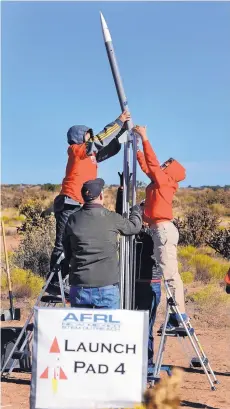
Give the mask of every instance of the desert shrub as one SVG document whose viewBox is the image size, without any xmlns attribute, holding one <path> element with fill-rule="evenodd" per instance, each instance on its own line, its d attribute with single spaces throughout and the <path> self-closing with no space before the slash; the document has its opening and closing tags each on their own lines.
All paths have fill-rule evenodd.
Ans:
<svg viewBox="0 0 230 409">
<path fill-rule="evenodd" d="M 183 271 L 185 272 L 181 272 L 181 277 L 184 284 L 189 284 L 193 282 L 194 280 L 194 273 L 193 273 L 189 271 Z"/>
<path fill-rule="evenodd" d="M 188 259 L 190 259 L 193 255 L 197 253 L 198 250 L 193 246 L 189 245 L 190 246 L 182 247 L 178 247 L 178 256 L 183 259 L 183 258 Z"/>
<path fill-rule="evenodd" d="M 194 268 L 195 278 L 197 280 L 204 281 L 202 282 L 207 282 L 211 280 L 212 279 L 219 280 L 223 280 L 226 274 L 229 264 L 226 262 L 212 258 L 210 256 L 203 254 L 195 254 L 189 261 L 189 263 L 190 267 Z"/>
<path fill-rule="evenodd" d="M 226 207 L 224 207 L 226 206 L 220 203 L 214 203 L 209 206 L 210 208 L 213 212 L 215 214 L 219 216 L 230 216 L 230 209 Z"/>
<path fill-rule="evenodd" d="M 139 203 L 143 200 L 145 200 L 146 194 L 145 189 L 137 189 L 136 194 L 136 202 Z"/>
<path fill-rule="evenodd" d="M 211 236 L 213 232 L 218 228 L 219 222 L 218 217 L 214 214 L 207 208 L 199 207 L 196 209 L 186 211 L 183 219 L 179 218 L 175 219 L 175 223 L 179 231 L 180 236 L 179 240 L 179 244 L 186 246 L 187 245 L 191 245 L 197 247 L 204 245 L 208 240 Z"/>
<path fill-rule="evenodd" d="M 39 200 L 35 200 L 31 199 L 19 207 L 20 216 L 21 215 L 25 216 L 25 221 L 22 225 L 18 230 L 19 232 L 23 232 L 28 230 L 32 230 L 34 227 L 38 226 L 41 222 L 41 214 L 43 210 L 43 206 L 41 201 Z"/>
<path fill-rule="evenodd" d="M 44 284 L 44 280 L 36 275 L 31 272 L 33 271 L 18 268 L 14 268 L 11 272 L 11 277 L 13 285 L 14 291 L 14 295 L 19 298 L 22 297 L 29 297 L 37 295 L 41 290 L 41 289 Z M 6 290 L 8 288 L 7 283 L 7 279 L 6 275 L 2 275 L 1 283 L 1 287 L 2 291 Z"/>
<path fill-rule="evenodd" d="M 55 192 L 59 190 L 60 190 L 60 186 L 59 184 L 55 184 L 47 183 L 42 185 L 41 184 L 41 189 L 47 191 L 51 192 Z"/>
<path fill-rule="evenodd" d="M 15 252 L 15 256 L 14 260 L 16 265 L 24 269 L 29 269 L 38 274 L 44 276 L 49 270 L 50 259 L 52 251 L 54 245 L 55 235 L 55 220 L 53 216 L 49 216 L 39 221 L 39 225 L 35 226 L 31 229 L 27 229 L 24 234 L 19 246 L 18 250 Z"/>
<path fill-rule="evenodd" d="M 207 255 L 211 257 L 215 257 L 216 255 L 216 254 L 215 250 L 208 246 L 208 245 L 206 246 L 202 246 L 197 249 L 197 253 Z"/>
<path fill-rule="evenodd" d="M 230 260 L 230 228 L 226 229 L 223 229 L 215 231 L 211 234 L 207 241 L 208 245 L 212 248 L 218 253 L 220 254 L 227 259 Z"/>
<path fill-rule="evenodd" d="M 148 185 L 144 182 L 142 181 L 138 181 L 137 179 L 136 183 L 136 187 L 142 189 L 143 189 Z"/>
<path fill-rule="evenodd" d="M 51 254 L 54 244 L 56 228 L 55 217 L 51 215 L 45 217 L 41 217 L 41 211 L 42 207 L 40 202 L 36 201 L 31 201 L 21 208 L 22 213 L 26 216 L 26 220 L 21 229 L 23 236 L 18 249 L 15 253 L 14 261 L 17 266 L 24 269 L 32 270 L 33 272 L 43 276 L 49 271 L 49 267 Z"/>
<path fill-rule="evenodd" d="M 10 226 L 14 226 L 19 222 L 23 222 L 25 219 L 26 218 L 22 215 L 15 214 L 11 216 L 9 215 L 10 216 L 6 215 L 2 215 L 1 218 L 2 221 L 3 219 L 4 224 Z"/>
<path fill-rule="evenodd" d="M 210 189 L 208 189 L 198 196 L 198 204 L 200 204 L 203 206 L 211 205 L 216 204 L 220 204 L 226 207 L 230 208 L 230 196 L 229 192 L 224 190 L 225 189 L 218 189 L 214 190 Z"/>
<path fill-rule="evenodd" d="M 220 286 L 213 284 L 209 284 L 199 290 L 197 290 L 191 293 L 188 297 L 191 300 L 201 305 L 208 304 L 210 307 L 213 306 L 217 307 L 219 304 L 228 303 L 230 302 L 230 297 L 225 293 L 223 291 L 220 287 Z"/>
<path fill-rule="evenodd" d="M 117 190 L 112 188 L 106 188 L 104 192 L 104 206 L 108 209 L 114 211 L 115 207 L 116 200 L 116 196 Z"/>
</svg>

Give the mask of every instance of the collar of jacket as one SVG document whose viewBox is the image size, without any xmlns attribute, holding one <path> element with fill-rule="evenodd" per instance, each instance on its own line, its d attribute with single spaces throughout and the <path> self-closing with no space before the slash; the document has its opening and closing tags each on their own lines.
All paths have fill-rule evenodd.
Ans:
<svg viewBox="0 0 230 409">
<path fill-rule="evenodd" d="M 100 204 L 94 203 L 87 202 L 89 203 L 85 203 L 83 206 L 84 211 L 85 210 L 89 210 L 95 208 L 102 208 L 104 207 Z"/>
</svg>

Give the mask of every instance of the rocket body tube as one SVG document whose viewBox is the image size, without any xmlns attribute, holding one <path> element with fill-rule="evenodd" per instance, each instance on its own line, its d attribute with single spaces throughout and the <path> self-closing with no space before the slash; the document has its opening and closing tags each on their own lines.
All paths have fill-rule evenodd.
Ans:
<svg viewBox="0 0 230 409">
<path fill-rule="evenodd" d="M 133 304 L 132 300 L 133 296 L 132 292 L 133 286 L 133 280 L 136 280 L 132 273 L 133 269 L 130 263 L 130 255 L 132 260 L 134 237 L 122 237 L 121 241 L 120 262 L 120 281 L 121 303 L 121 308 L 131 309 Z M 124 176 L 123 199 L 123 214 L 125 217 L 129 217 L 130 195 L 130 149 L 131 143 L 133 148 L 132 186 L 132 197 L 131 202 L 133 206 L 136 202 L 136 137 L 130 133 L 133 127 L 132 118 L 127 122 L 128 140 L 124 144 L 124 159 L 123 168 Z M 120 105 L 122 111 L 126 110 L 129 111 L 127 99 L 125 93 L 114 50 L 111 36 L 107 25 L 102 13 L 100 13 L 102 30 L 106 49 L 118 97 Z"/>
</svg>

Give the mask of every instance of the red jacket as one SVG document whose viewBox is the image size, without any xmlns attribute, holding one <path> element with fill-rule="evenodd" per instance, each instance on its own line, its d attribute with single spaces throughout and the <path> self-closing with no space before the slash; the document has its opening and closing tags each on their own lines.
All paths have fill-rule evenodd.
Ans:
<svg viewBox="0 0 230 409">
<path fill-rule="evenodd" d="M 146 187 L 146 197 L 143 218 L 147 223 L 152 224 L 173 219 L 172 205 L 173 197 L 178 188 L 178 182 L 185 179 L 185 169 L 180 163 L 175 160 L 164 170 L 161 169 L 160 164 L 151 146 L 149 141 L 144 141 L 143 146 L 144 154 L 140 151 L 137 152 L 137 159 L 142 170 L 151 179 L 151 183 Z"/>
</svg>

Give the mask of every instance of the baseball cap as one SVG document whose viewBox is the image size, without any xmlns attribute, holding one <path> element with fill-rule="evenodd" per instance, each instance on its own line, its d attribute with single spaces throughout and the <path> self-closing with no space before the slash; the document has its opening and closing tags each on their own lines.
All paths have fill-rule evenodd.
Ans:
<svg viewBox="0 0 230 409">
<path fill-rule="evenodd" d="M 97 198 L 100 194 L 101 193 L 105 183 L 103 179 L 99 178 L 96 178 L 96 179 L 85 182 L 82 187 L 81 192 L 83 198 L 85 202 L 88 202 Z"/>
</svg>

